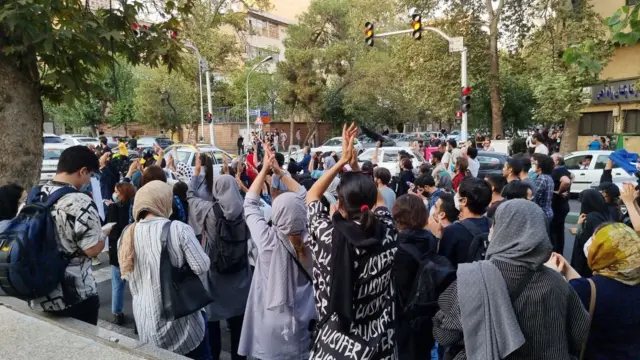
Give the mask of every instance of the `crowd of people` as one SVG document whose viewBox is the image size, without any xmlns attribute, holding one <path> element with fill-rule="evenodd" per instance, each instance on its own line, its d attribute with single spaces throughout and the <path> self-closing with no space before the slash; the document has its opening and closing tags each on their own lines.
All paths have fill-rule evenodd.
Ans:
<svg viewBox="0 0 640 360">
<path fill-rule="evenodd" d="M 159 147 L 124 168 L 108 149 L 74 146 L 62 152 L 55 178 L 36 192 L 44 199 L 65 188 L 73 188 L 50 207 L 60 251 L 70 259 L 65 275 L 52 294 L 28 301 L 34 311 L 44 311 L 97 325 L 99 301 L 90 259 L 103 251 L 106 241 L 112 270 L 112 311 L 115 323 L 123 323 L 123 296 L 127 286 L 133 297 L 133 315 L 140 340 L 194 359 L 220 359 L 223 320 L 230 331 L 232 359 L 419 359 L 640 359 L 640 196 L 633 184 L 626 184 L 621 192 L 610 182 L 612 163 L 607 164 L 600 189 L 581 193 L 581 214 L 570 262 L 564 258 L 564 225 L 572 179 L 559 153 L 551 157 L 541 152 L 511 158 L 504 166 L 503 175 L 477 179 L 477 147 L 459 147 L 454 139 L 439 143 L 428 162 L 414 169 L 408 154 L 399 154 L 399 176 L 377 165 L 378 150 L 370 162 L 359 164 L 354 144 L 359 128 L 344 125 L 341 156 L 313 154 L 306 148 L 306 163 L 286 162 L 274 142 L 257 141 L 246 160 L 226 158 L 221 173 L 215 173 L 209 156 L 197 153 L 194 171 Z M 26 194 L 19 185 L 0 187 L 0 231 L 19 219 Z M 98 177 L 103 201 L 97 204 L 90 195 L 92 177 Z M 620 212 L 620 203 L 626 204 L 627 214 Z M 262 203 L 272 205 L 268 216 Z M 106 210 L 102 220 L 98 206 Z"/>
</svg>

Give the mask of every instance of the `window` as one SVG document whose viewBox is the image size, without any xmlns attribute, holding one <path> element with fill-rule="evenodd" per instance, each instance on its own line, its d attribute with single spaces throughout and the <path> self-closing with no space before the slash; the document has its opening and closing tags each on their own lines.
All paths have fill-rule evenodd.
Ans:
<svg viewBox="0 0 640 360">
<path fill-rule="evenodd" d="M 267 23 L 268 29 L 268 37 L 276 39 L 279 39 L 279 26 L 273 23 Z"/>
<path fill-rule="evenodd" d="M 54 143 L 59 143 L 57 144 L 64 143 L 64 142 L 61 138 L 52 136 L 47 136 L 42 139 L 44 139 L 44 143 L 49 144 Z"/>
<path fill-rule="evenodd" d="M 67 138 L 68 139 L 64 139 L 64 144 L 72 146 L 76 144 L 75 143 L 73 139 Z"/>
<path fill-rule="evenodd" d="M 385 151 L 384 152 L 382 161 L 383 163 L 392 162 L 398 162 L 398 152 L 396 151 L 391 151 L 387 150 Z"/>
<path fill-rule="evenodd" d="M 59 160 L 60 157 L 63 151 L 63 149 L 45 149 L 44 152 L 44 160 Z"/>
<path fill-rule="evenodd" d="M 476 160 L 479 162 L 480 166 L 480 170 L 501 170 L 503 167 L 503 165 L 499 158 L 490 156 L 477 156 Z"/>
<path fill-rule="evenodd" d="M 624 133 L 631 133 L 636 134 L 640 133 L 640 110 L 624 110 Z"/>
<path fill-rule="evenodd" d="M 565 165 L 567 169 L 572 170 L 579 170 L 582 162 L 583 162 L 586 156 L 582 155 L 581 156 L 577 156 L 565 159 Z"/>
<path fill-rule="evenodd" d="M 609 159 L 609 155 L 599 155 L 597 159 L 595 164 L 595 168 L 596 170 L 600 170 L 604 169 Z M 614 168 L 619 168 L 619 166 L 618 165 L 614 163 Z"/>
<path fill-rule="evenodd" d="M 613 133 L 613 121 L 612 112 L 595 112 L 593 113 L 583 113 L 580 119 L 579 128 L 579 135 L 584 136 L 590 136 L 596 134 L 601 135 L 605 135 Z"/>
<path fill-rule="evenodd" d="M 371 161 L 372 158 L 375 150 L 371 149 L 364 152 L 358 156 L 358 161 L 362 162 L 367 161 Z M 396 153 L 396 157 L 397 159 L 397 155 Z"/>
<path fill-rule="evenodd" d="M 181 162 L 187 164 L 192 153 L 191 151 L 179 151 L 181 150 L 177 151 L 177 159 L 174 159 L 176 163 Z M 173 152 L 174 151 L 169 152 L 172 154 Z M 194 161 L 192 162 L 195 162 L 195 158 L 194 156 Z"/>
<path fill-rule="evenodd" d="M 633 6 L 639 4 L 640 2 L 639 0 L 626 0 L 626 6 Z"/>
<path fill-rule="evenodd" d="M 339 138 L 335 138 L 327 141 L 322 145 L 324 146 L 342 146 L 342 140 Z"/>
</svg>

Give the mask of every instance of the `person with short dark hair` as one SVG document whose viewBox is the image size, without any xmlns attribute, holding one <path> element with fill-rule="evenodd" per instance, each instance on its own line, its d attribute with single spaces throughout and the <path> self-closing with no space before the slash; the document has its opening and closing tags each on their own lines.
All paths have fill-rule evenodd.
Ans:
<svg viewBox="0 0 640 360">
<path fill-rule="evenodd" d="M 422 164 L 421 163 L 419 170 L 420 176 L 424 175 L 425 174 L 431 174 L 432 170 L 432 166 L 430 162 L 426 162 Z"/>
<path fill-rule="evenodd" d="M 99 138 L 100 146 L 100 150 L 101 150 L 103 154 L 108 152 L 109 153 L 111 152 L 111 148 L 108 145 L 108 141 L 106 137 L 104 136 L 100 136 Z"/>
<path fill-rule="evenodd" d="M 10 184 L 0 187 L 0 222 L 5 221 L 11 220 L 17 215 L 20 204 L 26 190 L 22 186 L 15 184 Z"/>
<path fill-rule="evenodd" d="M 427 203 L 427 209 L 430 213 L 440 196 L 444 191 L 436 186 L 435 179 L 429 174 L 425 174 L 418 178 L 415 184 L 417 188 L 418 193 L 422 195 L 422 197 L 426 199 Z"/>
<path fill-rule="evenodd" d="M 553 216 L 550 225 L 550 238 L 555 252 L 562 254 L 564 253 L 565 232 L 565 228 L 564 224 L 567 216 L 570 211 L 569 200 L 569 195 L 572 182 L 572 173 L 565 167 L 564 158 L 557 153 L 551 156 L 554 161 L 554 168 L 551 175 L 554 182 L 552 204 Z"/>
<path fill-rule="evenodd" d="M 473 146 L 468 146 L 467 149 L 468 168 L 471 173 L 472 177 L 477 177 L 479 172 L 480 165 L 478 161 L 476 159 L 478 154 L 478 150 L 477 148 Z"/>
<path fill-rule="evenodd" d="M 587 155 L 583 158 L 585 159 L 580 163 L 580 169 L 583 170 L 588 170 L 593 159 L 593 156 L 591 155 Z"/>
<path fill-rule="evenodd" d="M 523 165 L 521 160 L 517 158 L 511 158 L 504 164 L 503 171 L 503 176 L 506 178 L 507 182 L 515 181 L 520 179 L 520 175 L 523 169 Z"/>
<path fill-rule="evenodd" d="M 503 198 L 507 200 L 518 199 L 533 200 L 533 191 L 531 185 L 521 180 L 515 180 L 508 183 L 504 188 L 502 194 Z"/>
<path fill-rule="evenodd" d="M 537 175 L 535 183 L 534 197 L 533 201 L 542 208 L 547 218 L 549 225 L 553 216 L 552 202 L 554 187 L 554 183 L 551 175 L 553 171 L 554 165 L 553 159 L 547 155 L 537 153 L 533 155 L 532 168 L 536 173 Z"/>
<path fill-rule="evenodd" d="M 400 166 L 399 183 L 396 192 L 397 197 L 407 194 L 411 183 L 412 185 L 415 181 L 415 176 L 412 171 L 413 165 L 410 158 L 405 157 L 400 159 Z"/>
<path fill-rule="evenodd" d="M 491 175 L 484 178 L 488 182 L 492 189 L 492 197 L 491 201 L 487 210 L 487 217 L 492 219 L 498 206 L 506 200 L 501 195 L 503 190 L 507 183 L 506 179 L 500 175 Z"/>
<path fill-rule="evenodd" d="M 545 141 L 544 136 L 540 133 L 536 133 L 533 135 L 533 139 L 535 143 L 535 147 L 534 154 L 538 154 L 549 155 L 549 151 L 546 145 L 545 146 Z"/>
<path fill-rule="evenodd" d="M 396 200 L 396 195 L 393 190 L 389 186 L 391 179 L 391 174 L 389 170 L 385 168 L 381 167 L 376 167 L 373 172 L 373 176 L 379 191 L 384 199 L 386 205 L 388 209 L 392 209 L 394 204 Z"/>
<path fill-rule="evenodd" d="M 439 253 L 449 259 L 456 267 L 461 263 L 465 263 L 470 261 L 469 254 L 469 249 L 474 236 L 468 228 L 473 227 L 480 233 L 488 233 L 490 226 L 489 219 L 483 216 L 491 200 L 491 188 L 485 180 L 471 177 L 468 177 L 461 182 L 458 191 L 458 206 L 460 210 L 460 221 L 453 224 L 444 229 L 440 243 Z"/>
<path fill-rule="evenodd" d="M 97 256 L 104 249 L 106 236 L 102 229 L 101 220 L 96 205 L 91 197 L 84 192 L 90 185 L 93 174 L 99 172 L 99 161 L 92 150 L 84 146 L 72 146 L 63 151 L 59 160 L 55 177 L 41 188 L 41 192 L 48 196 L 65 187 L 71 187 L 79 191 L 64 195 L 52 208 L 53 220 L 56 227 L 56 235 L 60 252 L 71 258 L 62 281 L 55 290 L 46 297 L 30 300 L 29 305 L 33 310 L 49 312 L 58 316 L 71 317 L 97 326 L 100 302 L 97 290 L 97 285 L 91 269 L 91 257 Z"/>
<path fill-rule="evenodd" d="M 396 326 L 395 341 L 399 359 L 427 359 L 434 344 L 431 321 L 426 321 L 417 328 L 412 326 L 413 314 L 403 312 L 409 302 L 417 274 L 420 268 L 420 264 L 412 252 L 423 255 L 429 252 L 435 253 L 437 249 L 437 240 L 431 232 L 425 229 L 428 219 L 428 212 L 419 197 L 408 194 L 398 198 L 393 208 L 392 212 L 398 231 L 398 247 L 392 267 L 392 277 L 394 281 L 396 296 Z"/>
</svg>

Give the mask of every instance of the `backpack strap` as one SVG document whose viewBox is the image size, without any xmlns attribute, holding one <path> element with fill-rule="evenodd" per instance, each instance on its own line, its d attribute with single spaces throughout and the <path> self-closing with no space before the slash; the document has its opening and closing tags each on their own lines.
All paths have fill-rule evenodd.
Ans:
<svg viewBox="0 0 640 360">
<path fill-rule="evenodd" d="M 27 197 L 26 204 L 29 205 L 38 201 L 38 200 L 41 196 L 45 195 L 47 195 L 42 192 L 42 186 L 35 186 L 30 189 L 30 190 Z"/>
<path fill-rule="evenodd" d="M 408 244 L 406 243 L 398 242 L 398 248 L 399 248 L 405 251 L 411 255 L 419 264 L 422 258 L 422 255 L 415 245 Z"/>
<path fill-rule="evenodd" d="M 477 226 L 472 222 L 467 219 L 463 220 L 457 222 L 464 227 L 468 232 L 470 232 L 473 237 L 475 237 L 483 233 L 483 231 Z"/>
<path fill-rule="evenodd" d="M 47 198 L 46 196 L 46 201 L 44 202 L 44 206 L 48 208 L 52 206 L 59 200 L 63 197 L 68 194 L 80 192 L 74 188 L 70 186 L 65 186 L 50 194 Z"/>
<path fill-rule="evenodd" d="M 588 333 L 587 337 L 582 345 L 580 356 L 580 360 L 584 359 L 586 347 L 587 347 L 588 339 L 594 314 L 596 301 L 596 296 L 597 294 L 595 282 L 590 278 L 587 279 L 590 285 L 590 295 L 589 314 Z"/>
</svg>

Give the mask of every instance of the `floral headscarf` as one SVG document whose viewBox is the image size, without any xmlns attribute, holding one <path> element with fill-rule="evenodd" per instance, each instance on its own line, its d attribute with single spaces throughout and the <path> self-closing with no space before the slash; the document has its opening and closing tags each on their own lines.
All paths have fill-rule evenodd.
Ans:
<svg viewBox="0 0 640 360">
<path fill-rule="evenodd" d="M 587 256 L 588 264 L 595 274 L 611 278 L 628 285 L 636 285 L 640 284 L 640 238 L 634 230 L 627 226 L 621 223 L 613 223 L 603 227 L 596 232 L 589 247 Z"/>
</svg>

